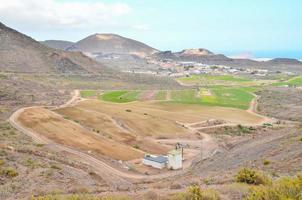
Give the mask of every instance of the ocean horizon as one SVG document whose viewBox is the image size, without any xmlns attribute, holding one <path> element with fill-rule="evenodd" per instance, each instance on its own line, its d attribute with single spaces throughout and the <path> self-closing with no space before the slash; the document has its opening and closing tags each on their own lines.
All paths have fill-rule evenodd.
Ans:
<svg viewBox="0 0 302 200">
<path fill-rule="evenodd" d="M 275 50 L 277 51 L 269 50 L 263 50 L 259 51 L 222 51 L 217 53 L 222 53 L 230 57 L 238 57 L 254 59 L 259 59 L 263 58 L 267 59 L 280 58 L 290 58 L 295 59 L 302 60 L 302 50 Z"/>
</svg>

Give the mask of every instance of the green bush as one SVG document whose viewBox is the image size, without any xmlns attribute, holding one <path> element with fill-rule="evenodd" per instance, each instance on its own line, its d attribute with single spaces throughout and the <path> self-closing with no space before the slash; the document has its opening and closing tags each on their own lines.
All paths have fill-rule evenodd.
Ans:
<svg viewBox="0 0 302 200">
<path fill-rule="evenodd" d="M 255 186 L 251 188 L 249 192 L 245 198 L 245 200 L 301 200 L 302 198 L 302 176 L 297 176 L 293 178 L 288 177 L 284 177 L 274 182 L 272 185 L 268 186 Z"/>
<path fill-rule="evenodd" d="M 235 177 L 236 181 L 238 182 L 250 184 L 257 185 L 263 184 L 262 185 L 270 184 L 271 182 L 271 180 L 266 176 L 262 173 L 258 171 L 251 169 L 247 168 L 244 168 L 240 169 Z"/>
<path fill-rule="evenodd" d="M 1 175 L 12 178 L 18 176 L 18 172 L 17 172 L 12 168 L 3 168 L 5 169 L 0 169 L 0 175 Z"/>
<path fill-rule="evenodd" d="M 0 166 L 4 165 L 5 163 L 5 161 L 0 159 Z"/>
<path fill-rule="evenodd" d="M 220 196 L 219 196 L 218 192 L 212 189 L 204 189 L 202 190 L 199 186 L 195 185 L 189 187 L 186 192 L 180 193 L 175 195 L 170 199 L 173 200 L 220 200 Z"/>
<path fill-rule="evenodd" d="M 268 160 L 264 160 L 263 163 L 263 165 L 269 165 L 270 163 L 270 161 Z"/>
</svg>

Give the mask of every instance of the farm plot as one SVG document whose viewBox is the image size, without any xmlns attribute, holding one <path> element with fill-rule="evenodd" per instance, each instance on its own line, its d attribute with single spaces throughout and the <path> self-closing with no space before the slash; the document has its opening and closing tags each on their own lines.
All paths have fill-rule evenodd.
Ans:
<svg viewBox="0 0 302 200">
<path fill-rule="evenodd" d="M 284 85 L 293 86 L 302 86 L 302 76 L 296 76 L 298 77 L 294 77 L 286 81 L 283 81 L 272 84 L 275 86 L 286 86 Z"/>
<path fill-rule="evenodd" d="M 200 85 L 243 85 L 251 84 L 253 81 L 247 78 L 237 76 L 229 75 L 192 75 L 188 77 L 182 77 L 177 79 L 179 82 L 184 84 L 191 85 L 199 84 Z"/>
<path fill-rule="evenodd" d="M 119 160 L 129 160 L 139 158 L 144 154 L 142 152 L 136 149 L 118 142 L 110 139 L 101 135 L 98 135 L 88 130 L 77 124 L 65 119 L 62 117 L 46 109 L 42 108 L 29 108 L 20 114 L 18 120 L 22 125 L 47 138 L 60 144 L 76 148 L 85 151 L 89 151 L 93 152 L 113 158 Z"/>
<path fill-rule="evenodd" d="M 104 101 L 118 103 L 127 103 L 135 101 L 146 101 L 150 100 L 163 101 L 167 101 L 171 103 L 190 104 L 195 104 L 213 106 L 231 107 L 235 108 L 244 109 L 248 109 L 250 103 L 254 97 L 251 93 L 258 89 L 255 87 L 232 87 L 214 86 L 210 86 L 212 87 L 201 88 L 198 90 L 194 89 L 165 91 L 161 90 L 157 91 L 150 90 L 142 91 L 109 91 L 100 96 L 99 95 L 99 99 Z"/>
</svg>

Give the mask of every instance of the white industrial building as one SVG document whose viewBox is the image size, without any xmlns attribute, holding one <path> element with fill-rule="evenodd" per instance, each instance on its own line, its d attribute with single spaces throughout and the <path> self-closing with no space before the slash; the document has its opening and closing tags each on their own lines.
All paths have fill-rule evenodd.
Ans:
<svg viewBox="0 0 302 200">
<path fill-rule="evenodd" d="M 167 167 L 170 169 L 176 170 L 177 169 L 181 169 L 182 167 L 182 157 L 183 159 L 182 153 L 183 155 L 182 149 L 177 149 L 170 151 L 168 154 L 168 158 Z"/>
<path fill-rule="evenodd" d="M 169 152 L 167 156 L 161 156 L 163 155 L 158 156 L 152 155 L 145 155 L 144 159 L 143 160 L 143 164 L 150 166 L 151 166 L 158 169 L 162 169 L 166 167 L 173 170 L 180 169 L 182 168 L 183 154 L 183 148 L 177 148 Z"/>
<path fill-rule="evenodd" d="M 145 155 L 144 159 L 143 160 L 143 164 L 154 167 L 154 168 L 161 169 L 165 168 L 168 160 L 166 156 L 159 156 L 149 155 Z"/>
</svg>

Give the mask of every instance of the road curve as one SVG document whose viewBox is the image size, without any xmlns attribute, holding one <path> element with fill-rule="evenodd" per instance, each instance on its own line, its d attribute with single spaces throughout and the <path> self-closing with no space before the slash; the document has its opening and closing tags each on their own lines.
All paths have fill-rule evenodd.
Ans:
<svg viewBox="0 0 302 200">
<path fill-rule="evenodd" d="M 130 181 L 134 179 L 137 180 L 154 180 L 172 177 L 178 175 L 184 174 L 187 170 L 185 169 L 177 171 L 173 171 L 155 175 L 136 174 L 123 171 L 119 170 L 96 158 L 88 154 L 72 148 L 58 144 L 44 137 L 38 133 L 26 127 L 22 126 L 22 124 L 17 120 L 20 114 L 27 109 L 33 108 L 38 106 L 31 107 L 21 108 L 12 114 L 8 120 L 13 127 L 27 135 L 33 139 L 33 141 L 42 144 L 49 144 L 53 147 L 60 150 L 65 151 L 79 158 L 83 163 L 87 164 L 93 168 L 94 168 L 96 172 L 112 185 L 132 185 Z M 72 105 L 81 100 L 80 93 L 77 89 L 73 93 L 72 97 L 69 101 L 62 105 L 57 107 L 63 108 Z M 207 145 L 207 142 L 211 143 L 211 146 L 215 146 L 211 137 L 207 134 L 202 133 L 203 137 L 202 145 L 205 146 Z M 255 114 L 251 108 L 251 112 Z M 207 152 L 208 156 L 211 152 Z"/>
</svg>

